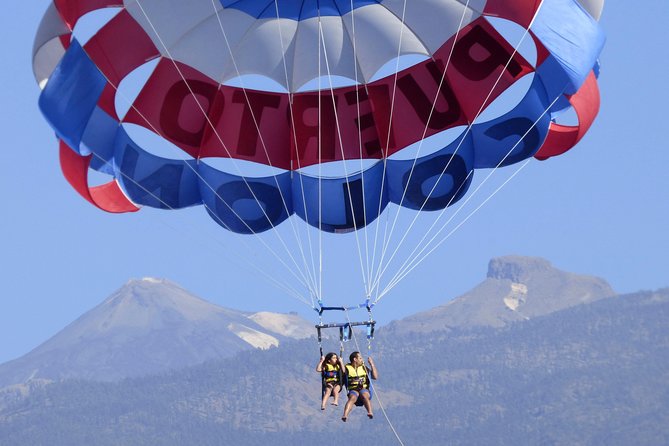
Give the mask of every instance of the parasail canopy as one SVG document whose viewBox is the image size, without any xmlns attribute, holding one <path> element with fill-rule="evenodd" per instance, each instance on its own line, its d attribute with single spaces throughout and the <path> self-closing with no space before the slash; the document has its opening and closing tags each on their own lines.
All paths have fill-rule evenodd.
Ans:
<svg viewBox="0 0 669 446">
<path fill-rule="evenodd" d="M 34 56 L 35 75 L 43 88 L 39 106 L 61 140 L 80 157 L 92 156 L 88 164 L 64 154 L 62 166 L 79 191 L 109 211 L 126 211 L 141 206 L 175 209 L 202 204 L 224 228 L 241 233 L 263 232 L 295 214 L 322 231 L 336 232 L 362 228 L 374 220 L 390 202 L 413 209 L 436 210 L 453 203 L 465 194 L 473 169 L 512 164 L 532 156 L 544 159 L 566 150 L 582 136 L 597 111 L 596 82 L 592 73 L 604 40 L 596 19 L 604 2 L 567 0 L 528 1 L 384 0 L 224 1 L 198 0 L 168 2 L 153 0 L 55 0 L 47 11 L 37 35 Z M 153 63 L 127 113 L 120 117 L 115 97 L 123 80 L 148 63 Z M 81 17 L 104 8 L 114 8 L 115 14 L 85 43 L 71 36 Z M 527 86 L 511 110 L 484 122 L 476 121 L 486 108 L 523 78 Z M 133 124 L 157 135 L 183 152 L 170 160 L 128 135 Z M 576 94 L 588 99 L 577 103 L 580 122 L 574 129 L 552 124 L 550 115 Z M 515 42 L 506 41 L 494 19 L 505 19 L 507 28 L 526 29 L 534 60 L 523 57 Z M 80 178 L 87 167 L 111 173 L 117 186 L 88 192 Z M 219 159 L 247 161 L 272 175 L 259 176 L 248 163 L 229 163 L 224 171 L 216 167 Z M 337 171 L 339 175 L 324 175 L 322 168 Z"/>
<path fill-rule="evenodd" d="M 38 105 L 60 141 L 62 171 L 74 188 L 88 201 L 109 212 L 133 212 L 145 206 L 171 210 L 200 205 L 224 228 L 237 233 L 254 234 L 269 230 L 295 215 L 320 231 L 339 233 L 362 229 L 378 218 L 390 204 L 419 211 L 443 210 L 465 196 L 476 170 L 503 167 L 534 157 L 542 160 L 564 153 L 582 138 L 597 114 L 599 103 L 596 74 L 605 37 L 597 21 L 604 5 L 602 0 L 52 0 L 37 32 L 33 53 L 34 73 L 42 91 Z M 92 187 L 87 180 L 90 169 L 110 176 L 109 183 Z M 558 116 L 571 108 L 578 122 L 560 125 Z"/>
</svg>

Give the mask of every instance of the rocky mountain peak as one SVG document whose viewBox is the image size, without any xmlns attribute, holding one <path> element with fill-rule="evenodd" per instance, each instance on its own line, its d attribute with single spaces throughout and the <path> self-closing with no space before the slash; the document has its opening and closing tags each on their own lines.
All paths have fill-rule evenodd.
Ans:
<svg viewBox="0 0 669 446">
<path fill-rule="evenodd" d="M 538 274 L 544 274 L 554 269 L 550 262 L 541 258 L 510 255 L 491 259 L 488 266 L 487 278 L 494 279 L 505 279 L 517 283 L 523 283 L 529 280 L 529 278 Z"/>
<path fill-rule="evenodd" d="M 567 272 L 554 267 L 546 260 L 541 258 L 510 255 L 492 259 L 489 263 L 486 279 L 467 293 L 431 310 L 403 319 L 397 328 L 405 331 L 416 331 L 423 332 L 455 327 L 468 328 L 478 326 L 502 327 L 508 324 L 541 316 L 575 306 L 614 296 L 615 292 L 605 280 L 595 277 Z"/>
</svg>

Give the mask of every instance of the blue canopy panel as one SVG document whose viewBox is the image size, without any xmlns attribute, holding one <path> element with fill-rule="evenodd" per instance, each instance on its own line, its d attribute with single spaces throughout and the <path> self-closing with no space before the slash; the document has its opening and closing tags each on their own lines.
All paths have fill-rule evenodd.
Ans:
<svg viewBox="0 0 669 446">
<path fill-rule="evenodd" d="M 77 41 L 73 40 L 59 64 L 53 72 L 39 98 L 39 106 L 43 114 L 60 139 L 66 142 L 68 146 L 82 155 L 90 154 L 87 148 L 80 145 L 88 123 L 95 110 L 99 99 L 107 83 L 106 79 L 91 60 Z"/>
<path fill-rule="evenodd" d="M 126 194 L 134 203 L 161 209 L 177 209 L 202 204 L 197 173 L 197 164 L 195 160 L 174 160 L 162 158 L 151 154 L 139 147 L 127 134 L 123 129 L 119 128 L 115 142 L 114 159 L 114 169 L 117 178 Z"/>
<path fill-rule="evenodd" d="M 552 100 L 562 94 L 574 94 L 581 86 L 595 65 L 605 42 L 605 35 L 598 22 L 575 0 L 544 0 L 531 29 L 550 53 L 549 57 L 537 68 L 537 72 L 545 85 L 548 95 Z"/>
<path fill-rule="evenodd" d="M 342 16 L 348 13 L 352 10 L 371 4 L 377 4 L 382 2 L 373 0 L 293 0 L 276 4 L 274 0 L 219 0 L 224 7 L 237 9 L 253 17 L 261 19 L 268 18 L 277 18 L 277 10 L 280 18 L 289 19 L 298 21 L 320 16 Z"/>
<path fill-rule="evenodd" d="M 471 130 L 475 148 L 475 168 L 492 168 L 506 166 L 516 163 L 532 156 L 539 150 L 548 134 L 551 116 L 548 110 L 550 103 L 543 84 L 537 75 L 535 76 L 527 93 L 517 106 L 509 112 L 500 117 L 488 122 L 473 125 Z"/>
<path fill-rule="evenodd" d="M 111 116 L 99 107 L 95 107 L 82 136 L 80 148 L 82 152 L 94 153 L 89 167 L 97 171 L 105 173 L 110 175 L 114 175 L 113 164 L 113 160 L 116 135 L 120 127 L 118 120 Z"/>
<path fill-rule="evenodd" d="M 460 137 L 445 147 L 429 155 L 421 157 L 415 160 L 415 166 L 413 159 L 401 160 L 388 160 L 386 180 L 390 201 L 401 206 L 416 210 L 439 210 L 451 205 L 463 197 L 471 183 L 473 176 L 470 172 L 474 169 L 474 149 L 472 137 L 468 134 Z"/>
<path fill-rule="evenodd" d="M 236 233 L 249 234 L 259 233 L 268 230 L 286 220 L 293 213 L 290 172 L 286 172 L 275 176 L 256 178 L 240 176 L 223 172 L 209 166 L 204 162 L 197 164 L 201 179 L 199 185 L 203 202 L 210 216 L 218 223 L 225 228 Z"/>
<path fill-rule="evenodd" d="M 312 226 L 331 233 L 341 233 L 348 232 L 364 227 L 376 219 L 386 206 L 388 202 L 386 188 L 382 188 L 383 162 L 378 162 L 371 167 L 359 173 L 342 178 L 317 178 L 296 172 L 292 180 L 293 200 L 296 214 Z"/>
</svg>

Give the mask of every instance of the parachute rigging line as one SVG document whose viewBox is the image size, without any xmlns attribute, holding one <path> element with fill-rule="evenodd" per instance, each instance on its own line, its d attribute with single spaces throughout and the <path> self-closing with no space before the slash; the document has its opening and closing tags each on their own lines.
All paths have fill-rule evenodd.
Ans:
<svg viewBox="0 0 669 446">
<path fill-rule="evenodd" d="M 129 99 L 112 83 L 110 79 L 105 76 L 106 80 L 114 89 L 121 99 L 128 103 L 133 110 L 141 117 L 154 132 L 159 133 L 155 127 Z M 119 174 L 125 179 L 129 181 L 159 202 L 166 208 L 174 211 L 175 209 L 159 197 L 147 189 L 122 171 L 119 169 Z M 307 288 L 309 289 L 308 283 L 302 281 L 295 273 L 274 250 L 261 239 L 261 242 L 268 250 L 289 272 L 292 275 Z M 288 289 L 293 290 L 289 293 L 292 297 L 296 297 L 299 301 L 309 305 L 296 290 L 286 284 L 282 284 L 284 292 Z M 201 177 L 197 171 L 193 170 L 192 166 L 184 161 L 184 164 L 190 168 L 199 179 L 213 191 L 213 188 Z M 109 161 L 103 158 L 98 154 L 92 151 L 92 155 L 104 163 Z M 235 216 L 240 217 L 226 202 L 221 199 Z M 247 227 L 250 231 L 254 232 L 247 224 L 240 219 Z M 261 272 L 266 278 L 271 277 L 265 272 Z M 242 242 L 251 250 L 250 245 L 245 241 Z M 244 259 L 246 263 L 252 264 L 248 259 Z M 273 278 L 272 282 L 279 284 L 277 280 Z M 311 308 L 314 307 L 312 298 Z M 258 267 L 254 269 L 261 271 Z M 205 204 L 205 208 L 209 207 Z M 223 222 L 219 222 L 224 226 Z"/>
<path fill-rule="evenodd" d="M 328 60 L 327 49 L 325 45 L 325 38 L 323 33 L 321 21 L 319 19 L 319 33 L 322 38 L 323 50 L 329 83 L 329 87 L 331 95 L 333 108 L 335 111 L 334 115 L 341 154 L 344 161 L 343 165 L 345 177 L 349 178 L 348 168 L 346 166 L 346 158 L 344 152 L 339 119 L 336 112 L 336 103 L 334 89 L 332 82 L 332 77 Z M 358 230 L 357 220 L 350 187 L 346 187 L 349 200 L 349 206 L 351 211 L 357 248 L 360 267 L 364 288 L 367 289 L 367 277 L 363 262 L 362 249 L 359 237 Z"/>
<path fill-rule="evenodd" d="M 316 271 L 314 251 L 312 240 L 308 226 L 305 231 L 308 243 L 309 253 L 311 264 L 310 276 L 316 289 Z M 293 143 L 296 149 L 299 151 L 293 106 L 293 94 L 288 88 L 289 99 L 288 103 L 290 123 L 293 136 Z M 287 88 L 290 84 L 286 58 L 286 51 L 284 47 L 282 27 L 278 25 L 279 40 L 281 46 L 282 62 Z M 306 197 L 304 185 L 304 180 L 302 175 L 298 175 L 300 185 L 302 200 L 302 204 L 305 214 L 305 218 L 309 221 L 309 210 L 306 203 Z M 221 29 L 225 36 L 225 31 L 221 20 L 215 5 L 216 0 L 212 0 L 212 5 L 217 12 L 216 12 Z M 277 23 L 280 21 L 280 17 L 278 4 L 278 0 L 274 0 Z M 302 168 L 300 157 L 295 157 L 298 170 Z M 313 295 L 312 298 L 312 306 L 316 307 L 313 304 Z M 291 170 L 293 168 L 291 159 Z"/>
<path fill-rule="evenodd" d="M 276 227 L 268 216 L 264 208 L 245 178 L 239 170 L 237 163 L 233 160 L 233 165 L 237 168 L 243 181 L 246 185 L 250 193 L 266 219 L 270 225 L 274 233 L 299 272 L 303 277 L 304 281 L 308 281 L 303 270 L 299 266 L 296 261 L 281 235 L 276 229 Z M 135 0 L 146 19 L 154 33 L 155 33 L 163 48 L 172 61 L 172 63 L 190 92 L 195 98 L 196 96 L 188 82 L 161 37 L 150 18 L 141 4 L 141 0 Z M 225 144 L 200 102 L 196 100 L 197 105 L 204 116 L 208 124 L 230 158 L 234 160 Z M 194 173 L 209 187 L 219 200 L 227 204 L 209 184 L 193 169 Z M 251 232 L 255 233 L 240 217 L 240 219 Z M 282 196 L 283 205 L 287 208 L 285 201 Z M 232 57 L 234 61 L 234 55 L 231 53 Z M 308 285 L 307 288 L 312 289 Z M 228 204 L 231 211 L 233 211 Z"/>
<path fill-rule="evenodd" d="M 265 154 L 269 162 L 269 165 L 273 167 L 269 154 L 256 117 L 254 112 L 246 89 L 232 49 L 220 16 L 219 11 L 216 7 L 215 0 L 212 0 L 212 6 L 215 14 L 233 65 L 238 78 L 255 127 Z M 313 271 L 309 269 L 305 255 L 302 239 L 293 220 L 289 218 L 290 224 L 295 238 L 297 242 L 304 266 L 305 271 L 307 271 L 315 289 L 316 281 Z M 282 29 L 278 20 L 279 17 L 277 0 L 275 3 L 277 14 L 277 27 L 279 34 L 283 64 L 286 77 L 286 85 L 289 85 L 288 81 L 287 68 L 285 60 L 285 50 L 283 44 L 283 38 Z M 289 213 L 285 198 L 281 189 L 278 184 L 278 179 L 273 177 L 279 191 L 284 209 Z M 291 111 L 291 122 L 293 126 L 293 133 L 295 133 L 294 120 L 292 114 L 292 94 L 290 103 Z M 300 182 L 302 186 L 302 191 L 304 191 L 302 178 L 300 175 Z M 295 142 L 297 147 L 297 140 Z"/>
<path fill-rule="evenodd" d="M 367 207 L 363 205 L 363 218 L 365 230 L 363 231 L 365 239 L 365 251 L 366 261 L 365 278 L 366 294 L 369 299 L 370 292 L 368 284 L 371 279 L 368 229 L 366 229 L 368 224 L 367 217 Z M 355 84 L 359 86 L 358 71 L 357 47 L 355 21 L 355 10 L 353 0 L 350 0 L 351 14 L 352 42 Z M 362 130 L 361 126 L 357 126 L 358 132 L 358 143 L 360 162 L 361 182 L 364 184 L 365 169 L 363 164 L 362 139 Z M 358 122 L 361 122 L 360 98 L 359 91 L 357 87 L 355 90 L 356 100 L 356 110 Z M 362 191 L 362 199 L 366 204 L 366 198 L 365 189 L 363 186 Z"/>
<path fill-rule="evenodd" d="M 108 83 L 125 102 L 130 104 L 130 106 L 147 124 L 157 135 L 159 132 L 151 122 L 136 107 L 118 88 L 105 74 L 101 72 L 100 73 Z M 198 178 L 205 185 L 224 203 L 233 214 L 239 218 L 242 223 L 246 226 L 248 230 L 255 234 L 255 231 L 247 225 L 232 208 L 218 194 L 196 170 L 188 163 L 185 160 L 184 163 Z M 261 239 L 261 243 L 270 251 L 270 253 L 276 257 L 282 265 L 287 268 L 290 273 L 308 289 L 312 288 L 308 284 L 308 283 L 297 277 L 293 269 L 288 266 L 278 254 Z M 118 173 L 126 179 L 130 180 L 133 184 L 161 203 L 166 209 L 174 210 L 171 206 L 139 184 L 133 179 L 122 172 Z M 157 31 L 153 26 L 149 17 L 147 16 L 138 0 L 137 3 L 142 10 L 147 20 L 151 25 L 158 38 L 160 37 Z M 191 88 L 176 64 L 175 66 L 188 88 Z M 108 162 L 108 160 L 102 158 L 97 154 L 93 153 L 97 158 L 104 162 Z M 287 248 L 284 242 L 284 247 L 295 264 L 295 262 Z M 308 305 L 308 302 L 304 301 L 300 296 L 298 300 Z M 201 106 L 198 101 L 196 101 L 202 112 L 203 111 Z M 216 134 L 220 138 L 215 128 L 213 129 Z M 300 294 L 294 291 L 290 294 Z M 283 286 L 287 288 L 291 288 L 284 284 Z M 279 281 L 274 280 L 275 284 Z M 266 273 L 262 274 L 268 277 Z M 303 274 L 303 279 L 306 280 L 306 279 Z M 277 236 L 281 239 L 280 235 Z M 230 158 L 234 161 L 234 158 Z M 298 272 L 300 272 L 298 266 Z M 311 306 L 313 309 L 313 303 Z M 248 246 L 248 244 L 244 243 Z"/>
<path fill-rule="evenodd" d="M 481 188 L 503 163 L 516 147 L 529 133 L 536 125 L 539 121 L 553 106 L 559 99 L 562 95 L 558 95 L 553 101 L 535 121 L 532 125 L 519 140 L 511 148 L 504 157 L 477 187 L 473 192 L 469 194 L 467 198 L 454 214 L 442 227 L 416 256 L 409 264 L 413 263 L 429 245 L 445 228 L 460 211 L 477 193 Z M 475 209 L 453 230 L 422 258 L 418 263 L 420 263 L 448 238 L 485 204 L 526 166 L 530 160 L 528 159 L 500 186 Z M 407 273 L 414 269 L 417 265 L 413 265 L 406 274 L 400 270 L 406 265 L 406 261 L 400 269 L 393 280 L 400 276 L 400 279 L 406 277 Z M 395 281 L 390 289 L 397 285 L 398 281 Z M 389 291 L 389 287 L 386 287 L 386 292 Z M 378 297 L 375 302 L 379 301 L 380 297 Z M 424 240 L 425 236 L 424 237 L 418 245 Z M 443 214 L 443 209 L 442 212 L 439 217 Z"/>
<path fill-rule="evenodd" d="M 466 137 L 469 133 L 479 117 L 500 81 L 505 71 L 517 53 L 520 46 L 526 37 L 540 10 L 543 3 L 538 7 L 520 39 L 514 46 L 513 50 L 500 74 L 483 101 L 476 114 L 461 137 L 459 142 L 455 150 L 430 191 L 427 197 L 414 217 L 402 240 L 395 249 L 392 256 L 388 261 L 386 266 L 381 272 L 381 264 L 379 267 L 378 273 L 374 283 L 378 288 L 383 273 L 387 268 L 411 229 L 414 225 L 427 202 L 434 192 L 441 179 L 464 142 Z M 390 243 L 397 219 L 399 216 L 400 209 L 398 209 L 391 231 L 383 250 L 385 252 Z M 493 172 L 500 167 L 503 162 L 518 144 L 529 133 L 529 129 L 523 136 L 497 165 L 493 170 Z M 438 89 L 431 107 L 430 117 L 432 114 L 438 98 L 439 91 Z M 419 149 L 414 160 L 413 166 L 410 174 L 412 174 L 423 140 L 419 141 Z M 538 120 L 550 109 L 550 105 L 534 123 L 531 128 L 535 127 Z M 443 71 L 441 78 L 440 87 L 446 75 L 447 66 Z M 437 221 L 441 218 L 448 206 L 446 206 L 437 217 Z M 449 54 L 448 63 L 450 63 L 451 57 L 455 44 L 455 42 Z M 407 181 L 402 198 L 402 201 L 405 196 L 409 182 Z M 423 136 L 427 131 L 429 119 L 425 126 Z M 553 102 L 551 106 L 559 99 L 560 95 Z M 379 297 L 377 293 L 377 302 Z M 468 200 L 472 195 L 470 194 Z"/>
<path fill-rule="evenodd" d="M 218 10 L 216 6 L 215 0 L 212 0 L 212 6 L 224 40 L 237 76 L 240 81 L 242 90 L 262 146 L 271 167 L 271 160 L 266 145 L 250 102 L 246 88 L 235 58 L 234 53 L 230 44 Z M 304 269 L 308 274 L 311 285 L 309 287 L 312 304 L 314 308 L 313 298 L 316 293 L 317 283 L 315 276 L 315 267 L 313 261 L 313 254 L 310 248 L 312 270 L 309 268 L 305 254 L 302 239 L 293 221 L 289 218 L 293 234 L 297 242 L 304 267 Z M 282 57 L 287 86 L 289 86 L 282 31 L 280 24 L 277 28 L 279 32 L 279 39 L 282 50 Z M 278 184 L 278 180 L 274 176 L 274 180 L 281 197 L 284 208 L 288 214 L 288 208 L 282 191 Z M 295 131 L 294 119 L 292 111 L 292 94 L 289 101 L 291 122 L 294 135 Z M 299 176 L 302 190 L 303 202 L 305 198 L 302 176 Z M 275 4 L 277 13 L 277 20 L 279 17 L 277 0 L 275 0 Z M 307 231 L 309 246 L 311 246 L 311 239 Z M 306 203 L 303 204 L 306 212 Z M 297 146 L 297 140 L 295 139 L 296 148 Z"/>
<path fill-rule="evenodd" d="M 401 277 L 397 278 L 394 283 L 388 285 L 384 291 L 375 302 L 377 302 L 393 288 L 399 283 L 399 281 L 405 277 L 443 243 L 467 221 L 473 215 L 482 207 L 498 192 L 520 172 L 530 161 L 529 158 L 501 185 L 459 224 L 452 230 L 428 252 L 419 260 L 416 256 L 412 261 L 413 265 L 407 270 L 402 273 Z M 445 224 L 435 236 L 435 237 L 445 228 Z M 427 248 L 427 244 L 423 249 L 423 250 Z"/>
<path fill-rule="evenodd" d="M 408 176 L 398 208 L 394 218 L 390 233 L 388 235 L 388 223 L 389 219 L 386 219 L 386 224 L 382 246 L 381 255 L 375 277 L 369 291 L 370 295 L 375 288 L 378 296 L 378 287 L 384 271 L 389 266 L 392 259 L 401 246 L 404 240 L 413 226 L 413 224 L 417 219 L 416 215 L 409 228 L 404 232 L 404 236 L 396 248 L 392 256 L 387 262 L 386 268 L 382 269 L 387 247 L 389 246 L 401 209 L 412 176 L 424 141 L 421 139 Z M 430 111 L 422 135 L 423 139 L 426 135 L 429 123 L 431 120 L 441 88 L 445 79 L 446 73 L 451 61 L 452 56 L 464 19 L 469 4 L 469 0 L 467 0 L 461 16 L 459 25 L 453 40 L 449 53 L 439 84 L 432 102 Z M 451 161 L 457 152 L 457 147 L 456 150 L 452 155 L 439 178 L 435 183 L 434 187 L 424 202 L 425 204 L 444 173 L 448 168 Z M 450 206 L 451 202 L 459 195 L 456 192 L 446 207 Z M 391 120 L 388 126 L 392 126 L 392 109 L 391 112 Z M 458 190 L 465 184 L 467 180 L 464 180 Z M 397 77 L 394 78 L 396 83 Z"/>
<path fill-rule="evenodd" d="M 478 192 L 510 155 L 542 118 L 555 104 L 560 99 L 561 95 L 558 95 L 545 109 L 542 113 L 533 123 L 517 142 L 512 146 L 506 154 L 491 171 L 486 177 L 468 197 L 451 217 L 417 255 L 416 258 L 426 249 L 432 241 L 436 238 L 464 207 L 472 198 L 476 196 Z M 521 170 L 529 161 L 529 159 L 518 169 L 498 188 L 488 197 L 455 228 L 459 228 L 463 224 L 486 203 Z M 406 265 L 406 263 L 423 241 L 443 214 L 446 208 L 444 208 L 440 213 L 437 219 L 423 237 L 414 250 L 409 256 L 396 275 L 395 278 L 402 274 L 402 278 L 407 275 L 401 273 L 402 268 Z M 438 243 L 440 247 L 444 240 Z M 432 248 L 428 254 L 434 251 Z M 447 237 L 455 231 L 454 229 Z"/>
<path fill-rule="evenodd" d="M 242 256 L 243 261 L 261 274 L 269 283 L 305 305 L 313 307 L 299 293 L 286 283 L 283 283 L 268 274 L 246 258 Z M 133 183 L 137 187 L 141 189 L 168 209 L 174 210 L 171 206 L 145 187 L 123 172 L 119 172 L 121 176 Z M 170 224 L 161 216 L 160 219 L 162 223 L 176 231 L 192 237 L 192 232 L 186 231 L 181 228 L 178 228 Z M 92 155 L 103 162 L 107 162 L 98 154 L 92 151 Z M 218 238 L 213 238 L 216 242 L 225 246 Z M 277 256 L 278 260 L 283 263 L 282 259 Z M 227 253 L 230 251 L 226 249 L 222 252 Z M 121 93 L 121 98 L 126 99 Z M 248 247 L 247 243 L 243 241 L 244 244 Z M 235 258 L 237 261 L 240 257 Z M 288 268 L 289 272 L 293 272 Z"/>
<path fill-rule="evenodd" d="M 321 84 L 322 77 L 321 64 L 321 43 L 320 45 L 321 34 L 317 32 L 318 62 L 318 155 L 319 177 L 319 194 L 318 192 L 319 202 L 318 206 L 319 210 L 319 297 L 319 305 L 322 301 L 323 291 L 323 249 L 322 226 L 322 212 L 323 208 L 322 199 L 322 138 L 322 107 Z M 318 2 L 318 21 L 320 27 L 320 2 Z"/>
<path fill-rule="evenodd" d="M 385 154 L 383 157 L 383 172 L 381 186 L 382 191 L 384 187 L 387 168 L 387 155 L 389 151 L 388 149 L 390 144 L 391 132 L 395 103 L 397 86 L 397 81 L 399 74 L 399 60 L 401 53 L 402 41 L 405 22 L 407 0 L 404 0 L 402 8 L 400 31 L 398 42 L 398 46 L 395 71 L 393 78 L 393 84 L 389 117 L 388 132 L 385 147 Z M 377 225 L 376 228 L 374 242 L 374 252 L 372 260 L 372 266 L 374 267 L 375 263 L 378 238 L 378 230 L 380 225 Z M 382 205 L 382 194 L 380 194 L 377 215 L 381 215 Z M 387 233 L 387 227 L 388 219 L 386 219 L 386 226 L 384 232 L 384 240 Z M 370 295 L 373 292 L 371 287 L 366 294 Z M 379 264 L 380 267 L 381 260 Z"/>
<path fill-rule="evenodd" d="M 387 249 L 392 238 L 409 185 L 414 172 L 417 161 L 434 111 L 446 74 L 451 62 L 452 57 L 464 20 L 470 0 L 466 0 L 457 30 L 453 39 L 453 43 L 449 51 L 448 57 L 432 102 L 429 114 L 424 127 L 417 151 L 412 164 L 407 181 L 405 186 L 389 234 L 384 235 L 383 245 L 376 275 L 374 282 L 376 289 L 383 273 L 381 271 Z M 422 210 L 442 177 L 450 165 L 460 146 L 458 146 L 446 165 L 443 170 L 420 210 Z M 393 256 L 401 246 L 403 241 L 413 226 L 413 224 L 417 219 L 417 215 L 406 232 L 405 230 L 404 236 L 396 248 Z M 497 84 L 497 81 L 493 86 L 490 92 L 491 94 Z M 392 126 L 392 109 L 391 112 L 391 118 L 389 126 Z M 388 266 L 392 260 L 392 256 L 387 262 Z M 513 54 L 511 54 L 509 61 L 513 59 Z M 466 134 L 461 137 L 463 142 Z M 502 78 L 503 70 L 498 80 Z M 448 207 L 452 201 L 451 199 L 446 207 Z M 457 192 L 452 198 L 457 197 Z M 487 98 L 483 103 L 487 103 Z M 398 80 L 396 76 L 395 82 Z"/>
</svg>

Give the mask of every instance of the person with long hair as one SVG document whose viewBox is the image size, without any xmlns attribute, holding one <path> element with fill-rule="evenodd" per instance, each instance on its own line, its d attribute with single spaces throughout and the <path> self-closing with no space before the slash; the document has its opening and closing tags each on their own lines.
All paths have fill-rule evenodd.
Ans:
<svg viewBox="0 0 669 446">
<path fill-rule="evenodd" d="M 326 355 L 321 357 L 316 369 L 317 372 L 321 373 L 323 385 L 323 394 L 321 404 L 321 410 L 324 410 L 328 399 L 331 395 L 333 399 L 332 405 L 338 406 L 339 394 L 341 390 L 343 362 L 335 353 L 331 352 Z"/>
</svg>

